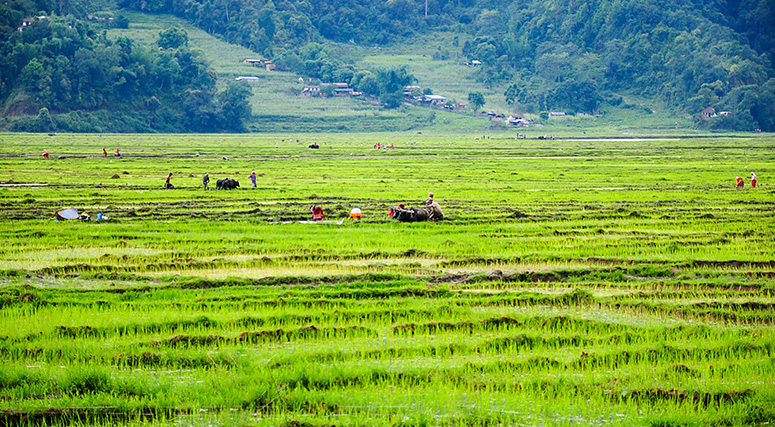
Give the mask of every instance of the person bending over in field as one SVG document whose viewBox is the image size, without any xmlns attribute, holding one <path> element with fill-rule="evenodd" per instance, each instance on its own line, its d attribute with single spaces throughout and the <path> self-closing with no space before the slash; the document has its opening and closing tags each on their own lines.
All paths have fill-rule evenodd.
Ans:
<svg viewBox="0 0 775 427">
<path fill-rule="evenodd" d="M 205 191 L 206 191 L 210 180 L 209 175 L 209 173 L 205 173 L 203 177 L 203 186 Z"/>
<path fill-rule="evenodd" d="M 321 221 L 325 220 L 322 206 L 318 205 L 319 204 L 315 204 L 309 208 L 312 213 L 312 220 L 315 221 Z"/>
<path fill-rule="evenodd" d="M 743 188 L 744 186 L 744 181 L 740 176 L 736 177 L 736 187 L 739 188 Z"/>
<path fill-rule="evenodd" d="M 356 207 L 353 207 L 350 213 L 351 220 L 352 219 L 356 221 L 360 221 L 362 218 L 362 212 L 359 207 L 355 206 Z"/>
<path fill-rule="evenodd" d="M 171 184 L 171 181 L 172 173 L 169 173 L 169 174 L 166 179 L 165 185 L 165 189 L 174 189 L 174 185 Z"/>
<path fill-rule="evenodd" d="M 434 200 L 430 198 L 430 202 L 426 206 L 426 210 L 428 213 L 428 219 L 434 221 L 443 220 L 443 213 L 441 209 L 439 204 Z"/>
</svg>

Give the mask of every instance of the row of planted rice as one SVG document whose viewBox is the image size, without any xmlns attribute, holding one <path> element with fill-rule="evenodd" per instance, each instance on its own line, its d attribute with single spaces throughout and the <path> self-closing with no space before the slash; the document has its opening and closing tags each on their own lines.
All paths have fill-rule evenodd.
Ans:
<svg viewBox="0 0 775 427">
<path fill-rule="evenodd" d="M 372 277 L 329 283 L 318 281 L 288 285 L 233 283 L 187 286 L 117 286 L 109 289 L 58 291 L 26 284 L 2 289 L 0 396 L 4 425 L 120 423 L 124 424 L 202 422 L 249 425 L 484 425 L 521 423 L 550 425 L 585 424 L 639 425 L 753 423 L 773 419 L 775 374 L 772 289 L 766 280 L 748 280 L 745 287 L 718 285 L 704 289 L 680 281 L 668 287 L 654 279 L 638 283 L 526 281 L 489 275 L 434 281 Z"/>
</svg>

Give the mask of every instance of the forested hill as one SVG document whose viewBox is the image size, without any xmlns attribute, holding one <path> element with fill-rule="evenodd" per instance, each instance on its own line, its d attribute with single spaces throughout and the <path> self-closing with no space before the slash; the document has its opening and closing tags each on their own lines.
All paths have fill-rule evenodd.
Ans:
<svg viewBox="0 0 775 427">
<path fill-rule="evenodd" d="M 119 5 L 150 13 L 163 12 L 184 17 L 200 28 L 265 55 L 287 69 L 319 78 L 355 77 L 347 61 L 320 53 L 320 49 L 299 50 L 307 44 L 328 40 L 369 45 L 399 43 L 412 34 L 441 30 L 458 32 L 466 42 L 444 48 L 459 49 L 470 60 L 480 60 L 483 64 L 476 77 L 486 85 L 508 85 L 504 97 L 518 110 L 533 112 L 560 109 L 592 112 L 606 103 L 616 104 L 622 101 L 616 94 L 636 94 L 665 101 L 676 110 L 695 115 L 707 107 L 731 113 L 712 121 L 697 120 L 700 126 L 723 128 L 775 130 L 775 3 L 771 0 L 506 0 L 499 2 L 476 0 L 389 0 L 377 2 L 366 0 L 244 0 L 119 0 Z"/>
<path fill-rule="evenodd" d="M 3 118 L 0 127 L 16 131 L 135 132 L 199 132 L 244 131 L 244 118 L 250 117 L 249 88 L 232 86 L 216 93 L 215 75 L 198 55 L 187 47 L 187 34 L 176 29 L 162 32 L 156 46 L 138 46 L 130 39 L 122 37 L 110 42 L 103 31 L 113 25 L 126 25 L 126 20 L 103 16 L 82 16 L 84 8 L 72 1 L 44 0 L 19 2 L 10 0 L 0 6 L 0 107 Z M 66 12 L 64 17 L 56 12 Z"/>
</svg>

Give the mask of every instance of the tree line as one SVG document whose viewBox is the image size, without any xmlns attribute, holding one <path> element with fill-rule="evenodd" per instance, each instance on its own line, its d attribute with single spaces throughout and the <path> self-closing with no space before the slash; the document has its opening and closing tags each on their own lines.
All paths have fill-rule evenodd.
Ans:
<svg viewBox="0 0 775 427">
<path fill-rule="evenodd" d="M 332 57 L 320 43 L 329 40 L 367 44 L 400 43 L 405 37 L 431 30 L 446 30 L 470 34 L 460 50 L 468 59 L 482 61 L 475 78 L 490 86 L 506 84 L 505 99 L 517 109 L 529 112 L 555 109 L 594 112 L 604 105 L 621 105 L 623 93 L 658 99 L 678 111 L 694 114 L 707 107 L 732 112 L 728 117 L 699 125 L 728 128 L 775 130 L 773 81 L 775 58 L 775 4 L 770 0 L 756 0 L 688 2 L 676 0 L 508 0 L 496 3 L 479 0 L 389 0 L 382 2 L 353 0 L 163 0 L 154 3 L 141 0 L 119 0 L 120 5 L 147 12 L 172 13 L 185 18 L 201 28 L 273 58 L 286 69 L 330 81 L 346 81 L 358 74 L 346 60 Z"/>
</svg>

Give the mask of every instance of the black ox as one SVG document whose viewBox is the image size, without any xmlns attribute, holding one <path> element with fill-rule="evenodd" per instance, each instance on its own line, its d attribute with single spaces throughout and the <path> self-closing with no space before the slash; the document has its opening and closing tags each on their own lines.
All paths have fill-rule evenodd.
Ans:
<svg viewBox="0 0 775 427">
<path fill-rule="evenodd" d="M 239 182 L 236 180 L 227 178 L 225 179 L 220 179 L 216 181 L 216 189 L 227 189 L 225 190 L 234 189 L 240 187 Z"/>
</svg>

